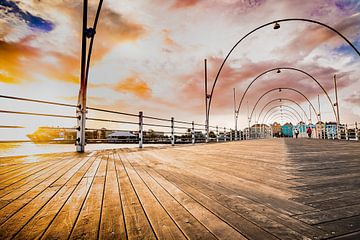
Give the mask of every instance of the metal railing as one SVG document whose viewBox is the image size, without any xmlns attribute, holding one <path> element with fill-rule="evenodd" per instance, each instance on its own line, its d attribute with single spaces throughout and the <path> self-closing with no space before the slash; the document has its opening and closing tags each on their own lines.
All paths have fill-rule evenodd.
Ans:
<svg viewBox="0 0 360 240">
<path fill-rule="evenodd" d="M 153 143 L 169 144 L 173 145 L 178 144 L 191 144 L 209 142 L 214 142 L 240 140 L 241 138 L 235 139 L 235 132 L 231 129 L 221 128 L 217 126 L 209 126 L 209 136 L 206 140 L 206 125 L 189 121 L 176 120 L 172 117 L 167 119 L 153 116 L 145 115 L 142 111 L 137 114 L 93 107 L 86 107 L 88 113 L 86 119 L 89 123 L 97 123 L 95 127 L 85 127 L 86 143 L 137 143 L 141 149 L 144 144 Z M 0 109 L 0 114 L 24 115 L 38 117 L 60 118 L 74 120 L 78 119 L 75 113 L 78 106 L 73 104 L 62 103 L 19 97 L 0 95 L 0 99 L 6 99 L 16 101 L 48 105 L 71 109 L 74 113 L 73 115 L 69 114 L 50 113 L 42 111 L 17 111 L 6 109 Z M 41 130 L 56 131 L 60 130 L 62 134 L 62 138 L 56 138 L 48 141 L 54 143 L 77 143 L 76 135 L 77 127 L 59 127 L 55 128 L 49 127 L 41 127 Z M 111 128 L 98 127 L 100 124 L 111 124 Z M 60 108 L 58 112 L 64 112 Z M 76 121 L 72 124 L 76 125 Z"/>
</svg>

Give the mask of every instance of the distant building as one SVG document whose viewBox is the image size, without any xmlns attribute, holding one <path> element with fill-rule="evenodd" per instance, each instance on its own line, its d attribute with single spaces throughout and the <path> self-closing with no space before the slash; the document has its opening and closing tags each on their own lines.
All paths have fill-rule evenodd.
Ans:
<svg viewBox="0 0 360 240">
<path fill-rule="evenodd" d="M 281 131 L 281 124 L 280 124 L 276 122 L 275 122 L 271 125 L 270 125 L 272 130 L 273 136 L 276 137 L 280 137 Z"/>
<path fill-rule="evenodd" d="M 284 137 L 293 137 L 293 127 L 292 123 L 286 123 L 282 126 L 281 127 L 281 135 Z"/>
<path fill-rule="evenodd" d="M 113 141 L 120 140 L 136 140 L 138 136 L 130 132 L 124 131 L 117 131 L 115 132 L 114 132 L 109 135 L 108 134 L 107 140 Z"/>
<path fill-rule="evenodd" d="M 298 137 L 306 137 L 307 135 L 306 130 L 307 132 L 307 127 L 306 123 L 305 123 L 302 121 L 301 120 L 298 124 L 293 127 L 293 131 L 295 131 L 295 129 L 298 129 L 299 133 Z"/>
<path fill-rule="evenodd" d="M 325 135 L 327 139 L 335 139 L 337 136 L 337 123 L 335 122 L 326 122 L 325 125 Z"/>
<path fill-rule="evenodd" d="M 315 138 L 319 138 L 324 139 L 326 137 L 325 124 L 324 122 L 320 121 L 318 122 L 317 122 L 315 126 L 316 134 Z"/>
</svg>

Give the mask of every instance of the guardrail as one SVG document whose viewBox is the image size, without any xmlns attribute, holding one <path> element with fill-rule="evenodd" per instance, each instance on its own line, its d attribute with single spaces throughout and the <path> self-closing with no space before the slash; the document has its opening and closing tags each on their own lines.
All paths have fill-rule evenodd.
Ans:
<svg viewBox="0 0 360 240">
<path fill-rule="evenodd" d="M 217 126 L 209 126 L 209 132 L 208 141 L 206 141 L 206 125 L 188 121 L 177 120 L 172 117 L 169 119 L 145 115 L 142 111 L 137 114 L 92 107 L 87 107 L 88 114 L 86 120 L 90 122 L 107 123 L 123 126 L 121 129 L 116 127 L 110 129 L 94 127 L 85 128 L 86 139 L 86 143 L 138 143 L 141 149 L 145 143 L 159 143 L 175 145 L 176 144 L 192 144 L 206 142 L 210 142 L 231 141 L 235 140 L 235 133 L 231 128 L 228 132 L 226 128 L 220 128 Z M 55 107 L 65 107 L 73 110 L 75 115 L 29 111 L 17 111 L 6 109 L 0 109 L 0 113 L 4 114 L 25 115 L 39 117 L 60 118 L 73 120 L 77 120 L 75 114 L 77 105 L 19 97 L 0 95 L 0 99 L 4 99 L 39 104 L 51 105 Z M 42 129 L 48 128 L 49 131 L 56 129 L 63 131 L 63 138 L 52 139 L 50 142 L 61 143 L 75 143 L 76 139 L 76 132 L 79 128 L 73 127 L 56 128 L 44 127 Z M 110 115 L 105 117 L 99 117 L 97 113 Z M 241 130 L 238 135 L 241 136 Z"/>
</svg>

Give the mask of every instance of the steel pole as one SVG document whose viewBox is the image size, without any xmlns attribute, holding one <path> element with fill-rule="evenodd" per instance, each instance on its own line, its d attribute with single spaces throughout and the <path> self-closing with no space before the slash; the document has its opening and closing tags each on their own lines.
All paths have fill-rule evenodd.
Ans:
<svg viewBox="0 0 360 240">
<path fill-rule="evenodd" d="M 171 144 L 173 147 L 175 143 L 174 128 L 174 119 L 172 116 L 171 121 Z"/>
<path fill-rule="evenodd" d="M 235 128 L 235 141 L 239 140 L 238 139 L 237 132 L 237 117 L 236 102 L 236 92 L 235 88 L 233 88 L 233 92 L 234 96 L 233 95 L 234 101 L 234 112 Z"/>
<path fill-rule="evenodd" d="M 205 97 L 206 113 L 205 130 L 205 142 L 208 143 L 209 139 L 209 113 L 208 108 L 209 108 L 208 104 L 209 94 L 208 96 L 207 83 L 207 59 L 204 59 L 204 65 L 205 69 L 204 73 L 205 87 Z"/>
<path fill-rule="evenodd" d="M 194 121 L 192 121 L 192 144 L 195 144 L 195 132 Z"/>
<path fill-rule="evenodd" d="M 86 34 L 87 28 L 87 22 L 88 4 L 88 0 L 84 0 L 83 5 L 83 12 L 82 35 L 82 40 L 81 59 L 80 88 L 78 98 L 78 105 L 76 110 L 77 122 L 77 127 L 76 150 L 78 152 L 84 152 L 86 143 L 85 127 L 86 119 L 86 93 L 87 89 L 86 68 L 86 64 L 87 38 Z"/>
<path fill-rule="evenodd" d="M 143 113 L 141 110 L 139 113 L 139 148 L 143 148 Z"/>
<path fill-rule="evenodd" d="M 336 101 L 335 105 L 336 103 L 337 117 L 337 136 L 339 140 L 341 137 L 339 131 L 340 123 L 339 108 L 338 98 L 337 83 L 336 75 L 334 75 L 334 83 L 335 93 Z"/>
</svg>

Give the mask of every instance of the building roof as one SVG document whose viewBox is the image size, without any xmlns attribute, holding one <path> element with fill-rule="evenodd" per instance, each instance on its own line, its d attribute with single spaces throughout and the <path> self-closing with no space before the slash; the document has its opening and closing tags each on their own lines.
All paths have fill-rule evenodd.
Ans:
<svg viewBox="0 0 360 240">
<path fill-rule="evenodd" d="M 115 132 L 109 135 L 108 137 L 135 137 L 137 136 L 133 134 L 130 132 L 122 131 L 118 131 L 116 132 Z"/>
</svg>

